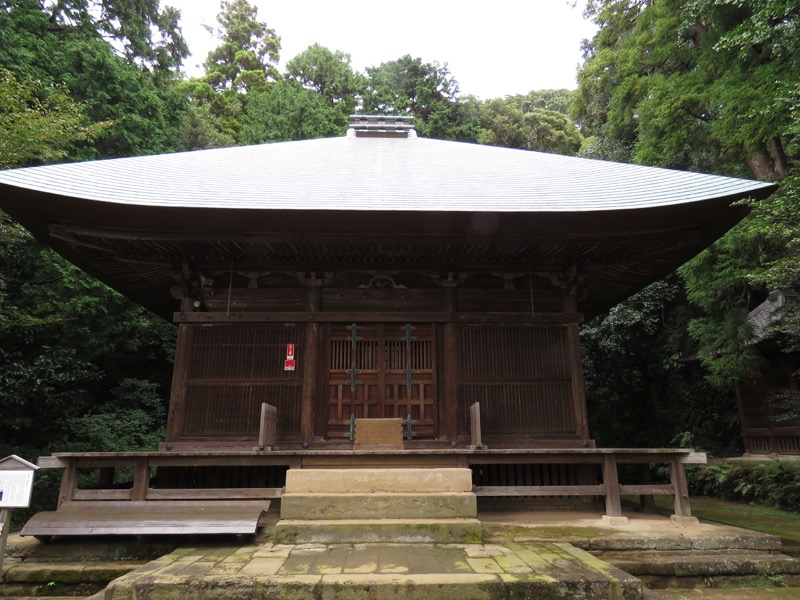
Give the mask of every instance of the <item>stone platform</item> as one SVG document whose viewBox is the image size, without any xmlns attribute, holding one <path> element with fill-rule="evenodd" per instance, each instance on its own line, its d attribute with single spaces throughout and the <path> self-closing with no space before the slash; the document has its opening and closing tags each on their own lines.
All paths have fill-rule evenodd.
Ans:
<svg viewBox="0 0 800 600">
<path fill-rule="evenodd" d="M 594 512 L 524 510 L 520 502 L 485 507 L 481 513 L 484 543 L 466 544 L 329 543 L 278 544 L 272 536 L 279 517 L 273 511 L 262 534 L 243 544 L 230 537 L 203 538 L 186 545 L 187 540 L 75 539 L 66 538 L 46 544 L 12 534 L 0 589 L 0 597 L 64 595 L 70 581 L 82 581 L 71 593 L 80 598 L 93 591 L 87 585 L 87 561 L 96 561 L 98 593 L 91 600 L 288 599 L 422 599 L 455 598 L 459 600 L 512 598 L 549 599 L 564 598 L 641 600 L 691 598 L 691 594 L 670 595 L 664 588 L 704 588 L 700 598 L 735 598 L 712 595 L 707 582 L 748 587 L 779 579 L 783 585 L 800 586 L 800 563 L 782 555 L 780 538 L 737 528 L 706 523 L 681 527 L 662 516 L 629 512 L 627 527 L 609 526 Z M 800 598 L 800 587 L 790 590 Z M 105 581 L 98 576 L 105 567 Z"/>
<path fill-rule="evenodd" d="M 104 598 L 110 600 L 184 600 L 192 598 L 229 600 L 233 598 L 312 600 L 380 599 L 384 598 L 486 600 L 497 598 L 581 598 L 587 600 L 613 598 L 620 600 L 643 598 L 642 584 L 638 579 L 570 544 L 554 543 L 536 547 L 513 545 L 357 544 L 250 545 L 237 548 L 183 548 L 113 581 L 106 590 Z"/>
</svg>

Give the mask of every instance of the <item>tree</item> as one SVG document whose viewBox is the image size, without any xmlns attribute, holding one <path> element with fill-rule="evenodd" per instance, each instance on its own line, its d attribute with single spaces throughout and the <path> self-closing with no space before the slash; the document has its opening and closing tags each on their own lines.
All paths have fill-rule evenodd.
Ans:
<svg viewBox="0 0 800 600">
<path fill-rule="evenodd" d="M 367 67 L 367 84 L 363 101 L 364 113 L 395 115 L 410 115 L 415 117 L 415 126 L 421 135 L 434 138 L 464 141 L 473 141 L 477 138 L 479 123 L 472 103 L 460 101 L 458 97 L 458 83 L 451 75 L 446 64 L 442 67 L 437 63 L 423 63 L 421 59 L 405 55 L 399 59 L 384 63 L 377 67 Z"/>
<path fill-rule="evenodd" d="M 221 44 L 210 52 L 204 64 L 206 74 L 205 79 L 218 91 L 230 90 L 241 93 L 266 90 L 269 82 L 278 80 L 277 66 L 280 56 L 280 39 L 266 23 L 258 20 L 258 9 L 246 0 L 223 0 L 220 4 L 221 11 L 217 17 L 219 28 L 215 33 Z M 215 32 L 209 28 L 210 34 Z"/>
<path fill-rule="evenodd" d="M 247 144 L 308 139 L 341 135 L 347 130 L 347 123 L 342 123 L 342 113 L 336 106 L 332 106 L 317 92 L 303 88 L 291 82 L 284 82 L 275 85 L 267 91 L 247 94 L 245 110 L 241 118 L 241 142 Z"/>
<path fill-rule="evenodd" d="M 26 72 L 19 68 L 48 70 L 43 63 L 44 51 L 55 40 L 62 42 L 77 38 L 92 39 L 109 42 L 125 60 L 152 71 L 177 70 L 189 52 L 178 25 L 180 12 L 171 7 L 159 8 L 159 0 L 62 0 L 46 3 L 40 0 L 1 0 L 0 23 L 7 43 L 2 45 L 10 52 L 11 60 L 2 64 L 18 73 L 41 79 L 44 72 Z M 29 53 L 33 45 L 27 40 L 21 41 L 29 31 L 35 31 L 40 42 L 34 56 Z"/>
<path fill-rule="evenodd" d="M 65 158 L 74 144 L 95 139 L 110 123 L 92 124 L 87 117 L 85 107 L 74 102 L 65 86 L 47 86 L 38 81 L 20 83 L 9 70 L 0 69 L 0 169 L 10 168 L 57 161 Z"/>
<path fill-rule="evenodd" d="M 365 81 L 362 75 L 353 71 L 350 62 L 350 55 L 338 51 L 334 52 L 318 44 L 313 44 L 286 64 L 286 77 L 299 84 L 306 89 L 314 91 L 329 105 L 337 108 L 342 116 L 342 124 L 347 124 L 349 115 L 355 113 L 360 98 L 364 92 Z"/>
<path fill-rule="evenodd" d="M 548 152 L 569 155 L 575 155 L 581 147 L 582 137 L 579 131 L 565 114 L 532 106 L 515 98 L 503 100 L 497 99 L 484 102 L 480 108 L 481 132 L 478 139 L 480 143 L 505 147 Z"/>
<path fill-rule="evenodd" d="M 687 314 L 681 281 L 674 276 L 655 283 L 583 326 L 581 332 L 584 371 L 591 428 L 601 446 L 629 445 L 642 447 L 667 446 L 690 434 L 691 443 L 717 455 L 728 455 L 741 453 L 736 397 L 731 388 L 722 390 L 709 384 L 695 361 L 684 358 L 693 354 L 685 335 Z"/>
<path fill-rule="evenodd" d="M 788 174 L 789 156 L 796 151 L 797 111 L 792 109 L 800 105 L 798 43 L 791 34 L 798 28 L 799 2 L 756 2 L 752 0 L 665 0 L 661 2 L 600 0 L 590 3 L 588 10 L 602 28 L 585 49 L 586 61 L 579 74 L 579 88 L 574 113 L 580 125 L 592 136 L 606 125 L 610 135 L 635 148 L 635 160 L 641 163 L 735 174 L 750 173 L 758 179 L 780 178 Z"/>
<path fill-rule="evenodd" d="M 157 60 L 153 57 L 164 54 L 166 48 L 186 47 L 178 33 L 163 31 L 148 18 L 144 0 L 140 8 L 134 0 L 107 2 L 105 17 L 97 19 L 93 16 L 101 11 L 100 4 L 66 0 L 46 6 L 35 0 L 18 0 L 4 3 L 4 9 L 0 11 L 0 63 L 13 72 L 19 81 L 41 81 L 44 86 L 66 86 L 74 101 L 84 106 L 86 113 L 94 123 L 110 123 L 95 138 L 94 148 L 86 144 L 70 155 L 70 159 L 89 159 L 101 156 L 123 156 L 173 150 L 184 101 L 173 89 L 178 76 L 175 62 L 180 60 L 180 51 Z M 141 47 L 141 40 L 128 40 L 124 36 L 137 29 L 133 23 L 148 23 L 164 42 L 150 50 Z M 118 40 L 127 51 L 122 52 L 106 40 L 106 35 Z M 113 26 L 113 33 L 102 28 Z"/>
<path fill-rule="evenodd" d="M 174 327 L 120 296 L 43 247 L 8 216 L 0 212 L 0 394 L 3 398 L 3 418 L 0 422 L 0 454 L 17 453 L 31 460 L 56 449 L 90 450 L 85 444 L 101 443 L 106 450 L 131 450 L 153 442 L 169 385 Z M 3 168 L 48 162 L 156 152 L 176 148 L 176 133 L 185 101 L 174 90 L 182 40 L 163 30 L 164 23 L 176 23 L 177 13 L 158 13 L 157 2 L 149 0 L 60 1 L 46 4 L 35 0 L 0 1 L 0 63 L 5 67 L 0 74 L 0 159 Z M 54 499 L 58 483 L 45 474 L 36 484 L 48 486 Z"/>
</svg>

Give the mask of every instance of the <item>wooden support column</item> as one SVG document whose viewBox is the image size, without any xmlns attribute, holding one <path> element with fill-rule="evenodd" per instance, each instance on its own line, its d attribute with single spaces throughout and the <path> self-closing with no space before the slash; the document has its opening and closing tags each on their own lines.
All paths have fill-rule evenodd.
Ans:
<svg viewBox="0 0 800 600">
<path fill-rule="evenodd" d="M 165 441 L 167 445 L 178 438 L 183 431 L 189 366 L 191 358 L 193 330 L 191 326 L 186 324 L 179 324 L 178 331 L 174 367 Z"/>
<path fill-rule="evenodd" d="M 576 433 L 584 440 L 589 440 L 589 430 L 583 369 L 580 344 L 579 327 L 577 322 L 567 324 L 567 342 L 570 362 L 571 382 L 571 393 L 573 405 L 573 413 L 575 421 Z M 575 296 L 565 291 L 563 302 L 563 310 L 572 314 L 577 313 Z"/>
<path fill-rule="evenodd" d="M 320 360 L 319 350 L 320 346 L 320 324 L 316 322 L 307 322 L 305 336 L 306 344 L 304 356 L 303 379 L 303 387 L 301 399 L 301 432 L 304 442 L 310 443 L 315 438 L 315 403 L 319 398 L 318 387 Z M 308 286 L 307 307 L 308 311 L 317 314 L 322 310 L 322 301 L 321 288 L 323 280 L 311 278 L 305 281 Z"/>
<path fill-rule="evenodd" d="M 571 367 L 571 383 L 574 416 L 575 420 L 576 432 L 582 439 L 589 440 L 590 436 L 589 431 L 588 418 L 582 360 L 581 355 L 579 332 L 579 328 L 577 323 L 567 325 L 567 338 Z"/>
<path fill-rule="evenodd" d="M 451 321 L 443 324 L 442 375 L 441 379 L 443 391 L 439 421 L 439 437 L 446 440 L 455 441 L 457 436 L 457 420 L 459 357 L 457 330 L 457 324 Z M 456 282 L 442 282 L 445 294 L 445 311 L 453 316 L 457 311 Z"/>
<path fill-rule="evenodd" d="M 622 516 L 620 491 L 616 458 L 614 454 L 605 454 L 603 465 L 603 486 L 605 489 L 605 496 L 606 514 L 603 516 L 603 520 L 616 525 L 623 525 L 628 523 L 627 517 Z"/>
<path fill-rule="evenodd" d="M 136 501 L 142 501 L 146 500 L 147 493 L 150 483 L 150 470 L 148 458 L 137 458 L 135 466 L 134 477 L 131 500 Z"/>
<path fill-rule="evenodd" d="M 680 462 L 677 457 L 673 457 L 670 462 L 670 478 L 674 491 L 674 515 L 680 517 L 691 517 L 688 488 L 684 464 Z"/>
<path fill-rule="evenodd" d="M 58 502 L 58 508 L 65 502 L 72 501 L 74 498 L 75 492 L 77 485 L 77 467 L 75 459 L 68 459 L 65 467 L 62 472 Z"/>
</svg>

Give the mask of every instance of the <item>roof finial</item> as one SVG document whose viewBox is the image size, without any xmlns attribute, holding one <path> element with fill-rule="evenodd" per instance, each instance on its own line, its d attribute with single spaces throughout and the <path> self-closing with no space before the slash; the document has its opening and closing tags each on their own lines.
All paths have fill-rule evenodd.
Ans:
<svg viewBox="0 0 800 600">
<path fill-rule="evenodd" d="M 354 132 L 356 137 L 382 137 L 399 138 L 416 137 L 410 134 L 414 133 L 413 116 L 377 115 L 351 115 L 350 132 Z"/>
</svg>

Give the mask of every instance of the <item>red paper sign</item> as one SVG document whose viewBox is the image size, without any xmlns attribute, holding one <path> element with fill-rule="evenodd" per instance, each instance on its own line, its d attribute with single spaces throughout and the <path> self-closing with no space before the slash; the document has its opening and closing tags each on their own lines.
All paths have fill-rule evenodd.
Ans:
<svg viewBox="0 0 800 600">
<path fill-rule="evenodd" d="M 295 345 L 290 343 L 291 344 L 287 344 L 287 350 L 286 352 L 287 356 L 287 360 L 293 359 L 295 352 Z"/>
<path fill-rule="evenodd" d="M 295 366 L 296 364 L 294 359 L 286 359 L 284 363 L 284 370 L 287 371 L 293 371 L 295 370 Z"/>
</svg>

